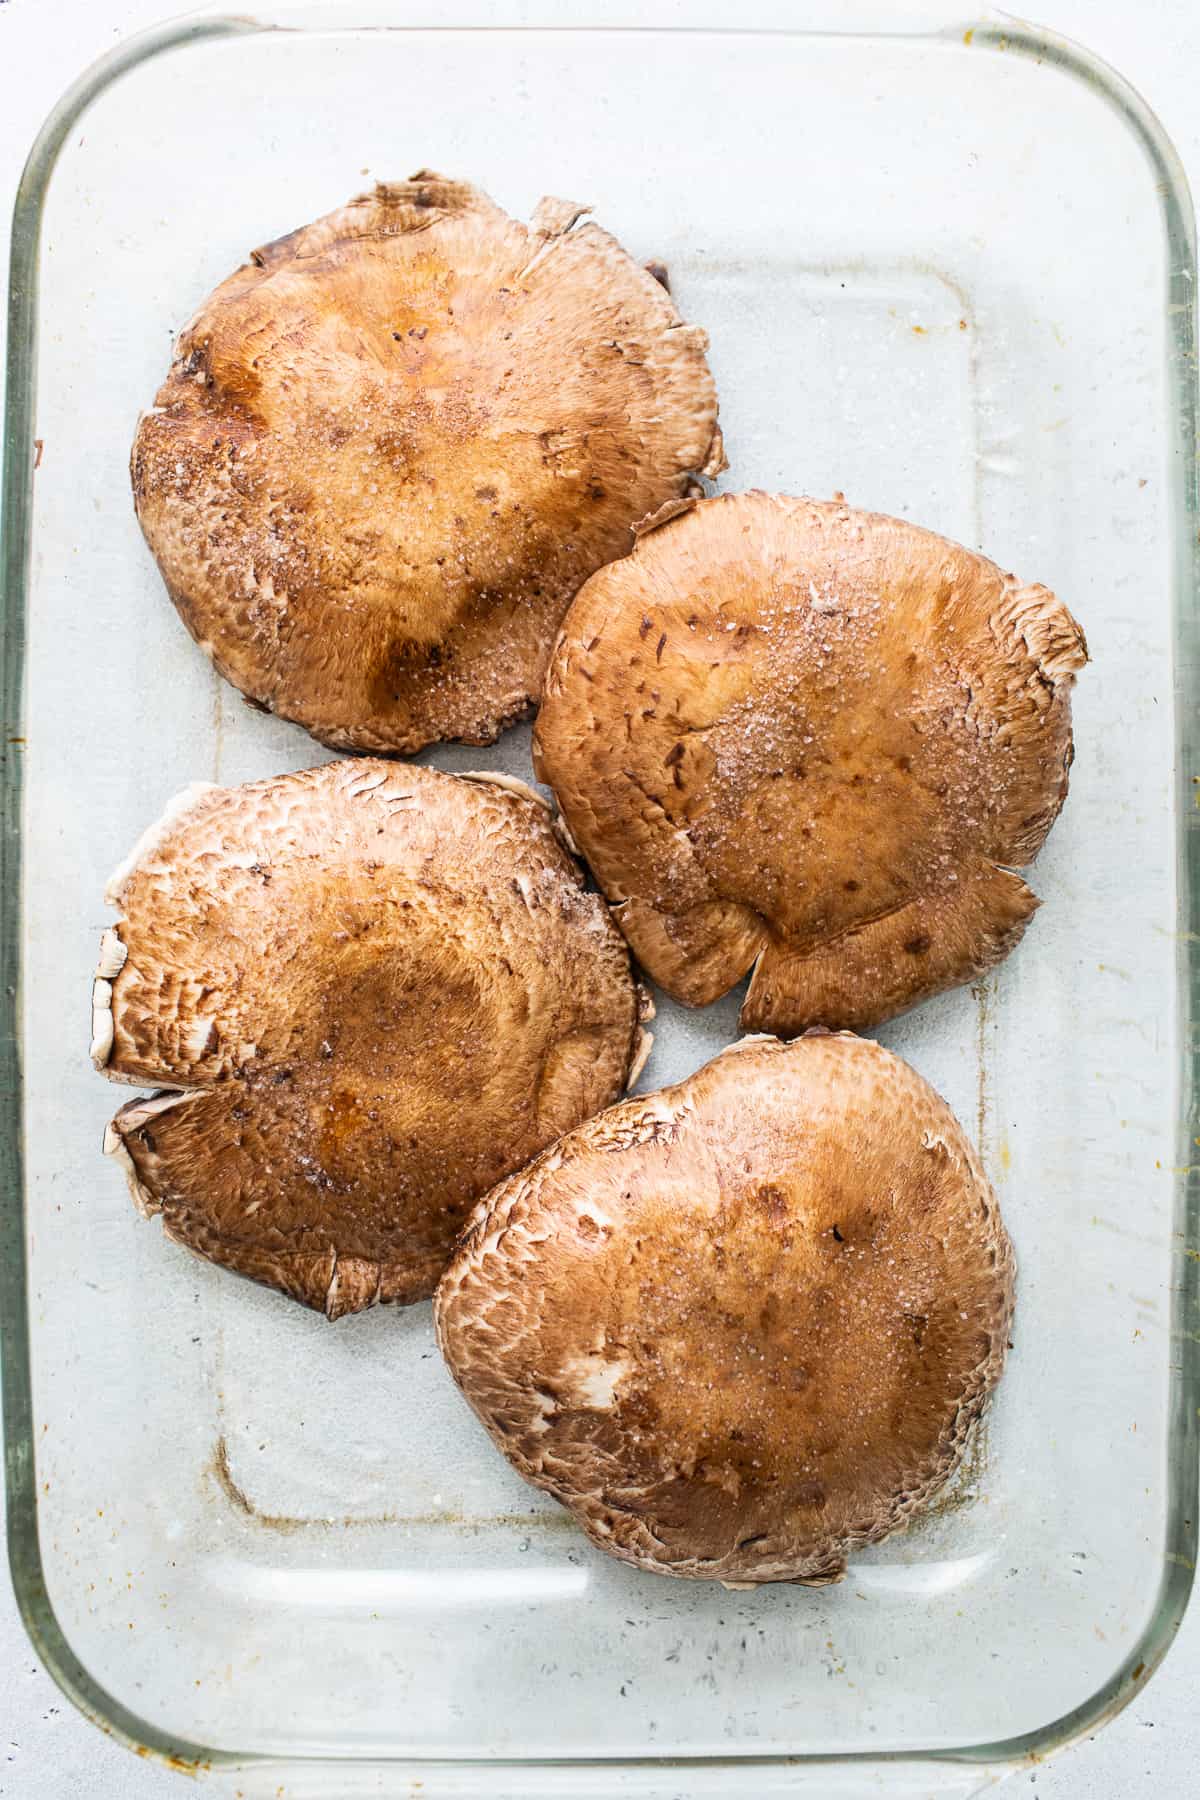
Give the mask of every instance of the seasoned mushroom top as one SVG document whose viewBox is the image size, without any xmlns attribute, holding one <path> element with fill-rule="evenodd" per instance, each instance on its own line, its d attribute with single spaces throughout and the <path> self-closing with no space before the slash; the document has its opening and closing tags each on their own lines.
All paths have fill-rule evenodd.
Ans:
<svg viewBox="0 0 1200 1800">
<path fill-rule="evenodd" d="M 683 324 L 665 288 L 573 203 L 543 199 L 528 226 L 511 219 L 477 189 L 429 172 L 386 186 L 260 250 L 210 296 L 183 334 L 155 407 L 140 421 L 131 462 L 139 521 L 187 627 L 244 695 L 335 746 L 405 753 L 442 737 L 488 743 L 536 698 L 553 634 L 573 594 L 591 571 L 631 548 L 633 522 L 723 463 L 704 331 Z"/>
<path fill-rule="evenodd" d="M 812 1035 L 792 1044 L 747 1038 L 678 1086 L 624 1102 L 577 1129 L 482 1201 L 444 1276 L 434 1303 L 440 1341 L 454 1375 L 494 1440 L 524 1476 L 565 1503 L 597 1545 L 659 1573 L 737 1581 L 836 1580 L 850 1551 L 893 1530 L 946 1479 L 1002 1365 L 1012 1307 L 1013 1253 L 980 1163 L 946 1105 L 912 1069 L 877 1045 L 848 1036 Z"/>
<path fill-rule="evenodd" d="M 190 1248 L 335 1315 L 383 1300 L 411 1301 L 431 1292 L 467 1211 L 482 1192 L 622 1091 L 641 1029 L 627 952 L 598 898 L 583 891 L 579 869 L 553 838 L 548 811 L 531 792 L 420 768 L 354 760 L 227 790 L 194 789 L 143 839 L 107 894 L 122 916 L 106 935 L 94 998 L 94 1062 L 116 1080 L 165 1084 L 171 1091 L 118 1112 L 107 1145 L 125 1159 L 136 1197 Z"/>
<path fill-rule="evenodd" d="M 1014 945 L 1037 901 L 1012 868 L 1031 861 L 1061 807 L 1072 753 L 1069 690 L 1087 654 L 1081 630 L 1047 588 L 1023 585 L 984 558 L 908 523 L 833 503 L 752 493 L 701 501 L 641 537 L 632 555 L 591 577 L 571 608 L 555 651 L 535 732 L 535 767 L 553 787 L 570 828 L 646 970 L 678 999 L 704 1005 L 755 967 L 741 1022 L 788 1035 L 814 1024 L 866 1027 L 986 968 Z"/>
</svg>

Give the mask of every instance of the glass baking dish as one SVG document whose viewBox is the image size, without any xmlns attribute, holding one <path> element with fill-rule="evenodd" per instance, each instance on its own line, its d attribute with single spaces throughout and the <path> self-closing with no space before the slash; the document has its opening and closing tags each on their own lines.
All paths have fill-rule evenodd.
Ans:
<svg viewBox="0 0 1200 1800">
<path fill-rule="evenodd" d="M 3 1341 L 10 1552 L 18 1596 L 39 1653 L 80 1708 L 139 1750 L 187 1765 L 236 1765 L 243 1793 L 593 1794 L 967 1794 L 1112 1715 L 1154 1668 L 1179 1625 L 1196 1545 L 1199 1249 L 1192 1010 L 1200 926 L 1190 894 L 1197 840 L 1195 262 L 1191 204 L 1176 156 L 1137 95 L 1087 55 L 1034 28 L 936 6 L 747 4 L 674 6 L 488 7 L 461 0 L 449 24 L 414 3 L 201 15 L 135 39 L 92 69 L 62 101 L 31 153 L 14 220 L 4 486 Z M 1008 965 L 881 1033 L 937 1084 L 978 1138 L 1021 1258 L 1015 1349 L 997 1402 L 954 1489 L 920 1527 L 861 1556 L 839 1588 L 737 1592 L 652 1578 L 606 1560 L 496 1458 L 438 1363 L 427 1306 L 326 1322 L 190 1258 L 137 1218 L 99 1138 L 121 1095 L 95 1078 L 86 1059 L 88 999 L 107 873 L 174 792 L 193 779 L 235 781 L 323 759 L 303 733 L 245 708 L 188 641 L 136 531 L 125 463 L 136 417 L 166 369 L 173 332 L 246 252 L 370 185 L 424 165 L 472 178 L 522 217 L 545 190 L 589 202 L 635 255 L 665 259 L 683 315 L 709 328 L 731 466 L 723 484 L 828 494 L 918 519 L 1057 589 L 1086 628 L 1095 661 L 1079 681 L 1073 795 L 1032 876 L 1045 907 Z M 737 996 L 699 1015 L 662 1005 L 646 1085 L 658 1086 L 703 1061 L 734 1033 Z M 446 748 L 432 761 L 529 773 L 527 727 L 487 752 Z"/>
</svg>

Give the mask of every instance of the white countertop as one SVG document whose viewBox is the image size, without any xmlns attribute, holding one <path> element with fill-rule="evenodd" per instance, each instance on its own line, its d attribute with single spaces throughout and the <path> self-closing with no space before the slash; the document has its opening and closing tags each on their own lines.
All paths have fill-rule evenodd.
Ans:
<svg viewBox="0 0 1200 1800">
<path fill-rule="evenodd" d="M 182 1792 L 180 1778 L 155 1765 L 138 1761 L 81 1719 L 40 1667 L 20 1624 L 5 1571 L 0 1583 L 0 1793 L 25 1800 L 147 1800 Z M 1166 1664 L 1113 1724 L 1048 1764 L 1013 1776 L 1004 1791 L 1038 1800 L 1181 1800 L 1200 1785 L 1200 1604 L 1194 1604 Z M 178 10 L 167 0 L 0 0 L 0 216 L 7 222 L 24 157 L 46 114 L 65 86 L 93 60 L 127 35 Z M 1105 58 L 1134 83 L 1157 112 L 1182 155 L 1195 189 L 1200 192 L 1200 9 L 1194 0 L 1041 0 L 1036 17 Z M 235 1787 L 211 1777 L 208 1791 L 231 1797 Z"/>
</svg>

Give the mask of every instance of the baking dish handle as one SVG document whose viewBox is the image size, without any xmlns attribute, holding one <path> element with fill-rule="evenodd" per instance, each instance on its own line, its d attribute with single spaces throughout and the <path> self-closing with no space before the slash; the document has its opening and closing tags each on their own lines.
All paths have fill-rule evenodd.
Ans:
<svg viewBox="0 0 1200 1800">
<path fill-rule="evenodd" d="M 793 1761 L 752 1758 L 676 1761 L 637 1765 L 610 1762 L 526 1764 L 485 1763 L 337 1764 L 337 1800 L 365 1800 L 411 1793 L 421 1800 L 685 1800 L 728 1800 L 728 1795 L 753 1793 L 755 1800 L 966 1800 L 996 1789 L 1015 1766 L 903 1758 L 837 1758 Z M 330 1800 L 330 1764 L 264 1761 L 223 1768 L 222 1791 L 236 1792 L 247 1800 L 271 1800 L 285 1792 L 288 1800 Z"/>
<path fill-rule="evenodd" d="M 793 0 L 751 0 L 738 7 L 732 28 L 728 0 L 689 0 L 687 29 L 822 34 L 953 35 L 970 43 L 975 32 L 1013 24 L 1012 17 L 985 5 L 976 7 L 958 0 L 811 0 L 799 12 Z M 643 29 L 678 27 L 681 21 L 677 0 L 460 0 L 455 12 L 455 28 L 546 29 Z M 436 5 L 412 0 L 265 0 L 257 6 L 252 2 L 236 14 L 238 26 L 286 30 L 433 29 L 444 22 Z M 226 0 L 210 0 L 194 10 L 194 18 L 232 19 L 236 9 Z"/>
</svg>

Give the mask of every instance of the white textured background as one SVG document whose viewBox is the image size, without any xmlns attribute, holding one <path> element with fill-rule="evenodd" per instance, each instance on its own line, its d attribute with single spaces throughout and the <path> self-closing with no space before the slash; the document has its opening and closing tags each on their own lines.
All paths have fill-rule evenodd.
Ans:
<svg viewBox="0 0 1200 1800">
<path fill-rule="evenodd" d="M 180 1777 L 136 1760 L 79 1718 L 38 1665 L 18 1619 L 5 1572 L 0 1575 L 0 1796 L 23 1800 L 147 1800 L 186 1792 Z M 1014 1776 L 1002 1791 L 1018 1800 L 1184 1800 L 1200 1791 L 1200 1613 L 1197 1603 L 1163 1668 L 1114 1724 L 1051 1763 Z M 0 0 L 0 218 L 6 228 L 23 159 L 44 116 L 67 84 L 92 60 L 125 36 L 176 11 L 167 0 Z M 1042 0 L 1036 18 L 1088 46 L 1128 77 L 1156 110 L 1187 164 L 1194 189 L 1200 190 L 1200 9 L 1197 0 Z M 212 1779 L 206 1791 L 224 1800 L 233 1790 Z M 603 15 L 604 0 L 582 9 L 598 19 Z M 679 18 L 687 18 L 687 0 L 679 0 Z M 738 1800 L 754 1800 L 745 1788 Z"/>
</svg>

